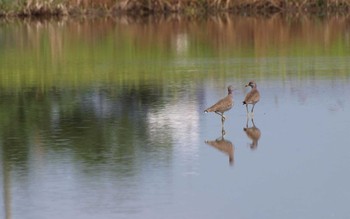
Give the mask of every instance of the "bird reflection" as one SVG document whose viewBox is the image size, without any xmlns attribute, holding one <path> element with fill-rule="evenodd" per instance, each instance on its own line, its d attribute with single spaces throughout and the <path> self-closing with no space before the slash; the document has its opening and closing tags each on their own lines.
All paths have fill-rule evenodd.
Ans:
<svg viewBox="0 0 350 219">
<path fill-rule="evenodd" d="M 259 128 L 256 127 L 253 119 L 251 119 L 252 126 L 250 127 L 248 126 L 249 120 L 247 117 L 246 127 L 243 128 L 244 131 L 248 137 L 249 138 L 252 140 L 252 144 L 251 142 L 250 145 L 251 150 L 255 150 L 257 148 L 258 144 L 258 142 L 261 136 L 261 132 Z"/>
<path fill-rule="evenodd" d="M 222 128 L 222 135 L 218 138 L 214 140 L 206 140 L 205 143 L 223 152 L 229 156 L 229 164 L 232 165 L 233 165 L 234 161 L 234 146 L 231 141 L 227 140 L 224 138 L 225 132 L 224 128 Z"/>
</svg>

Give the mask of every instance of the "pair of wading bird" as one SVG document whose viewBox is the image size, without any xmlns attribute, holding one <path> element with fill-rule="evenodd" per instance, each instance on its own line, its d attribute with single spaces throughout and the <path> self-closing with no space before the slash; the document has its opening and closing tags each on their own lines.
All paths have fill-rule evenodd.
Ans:
<svg viewBox="0 0 350 219">
<path fill-rule="evenodd" d="M 228 95 L 204 111 L 206 113 L 210 112 L 214 112 L 221 116 L 222 120 L 222 136 L 215 140 L 206 140 L 205 143 L 212 146 L 225 153 L 229 156 L 229 162 L 232 166 L 234 159 L 234 147 L 232 143 L 224 138 L 225 132 L 223 124 L 225 120 L 224 112 L 230 110 L 233 106 L 233 88 L 230 84 L 228 87 Z M 253 114 L 254 107 L 256 103 L 260 100 L 260 94 L 254 81 L 250 81 L 245 87 L 250 86 L 252 89 L 245 97 L 243 104 L 246 105 L 247 115 L 249 116 L 248 104 L 252 105 L 251 113 Z M 243 130 L 252 141 L 249 147 L 253 150 L 257 148 L 259 138 L 260 138 L 261 134 L 260 130 L 256 127 L 254 123 L 253 118 L 251 118 L 252 123 L 253 127 L 248 127 L 248 116 L 246 126 Z"/>
<path fill-rule="evenodd" d="M 223 121 L 224 123 L 225 119 L 224 113 L 232 108 L 234 103 L 233 98 L 233 88 L 231 84 L 229 87 L 228 85 L 228 95 L 204 111 L 206 113 L 210 112 L 214 112 L 222 117 L 222 123 Z M 260 99 L 260 94 L 258 90 L 257 89 L 257 85 L 254 81 L 250 81 L 249 83 L 244 86 L 246 87 L 250 86 L 252 90 L 248 93 L 247 93 L 243 102 L 244 105 L 246 105 L 247 114 L 249 114 L 248 108 L 248 104 L 252 105 L 251 113 L 253 114 L 253 112 L 255 105 Z"/>
</svg>

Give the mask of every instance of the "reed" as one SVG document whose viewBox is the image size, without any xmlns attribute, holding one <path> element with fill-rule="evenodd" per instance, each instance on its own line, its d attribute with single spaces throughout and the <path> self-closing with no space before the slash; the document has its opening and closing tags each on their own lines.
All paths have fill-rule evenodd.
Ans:
<svg viewBox="0 0 350 219">
<path fill-rule="evenodd" d="M 0 15 L 5 16 L 49 16 L 56 15 L 60 16 L 65 15 L 86 15 L 90 14 L 97 15 L 110 15 L 127 13 L 130 14 L 142 14 L 169 13 L 195 14 L 206 13 L 226 12 L 241 13 L 265 13 L 270 14 L 280 12 L 314 13 L 329 12 L 350 12 L 350 0 L 18 0 L 14 1 L 4 0 L 0 0 Z"/>
<path fill-rule="evenodd" d="M 22 0 L 12 1 L 0 0 L 0 14 L 4 16 L 10 16 L 14 15 L 19 16 L 45 16 L 64 15 L 68 14 L 67 5 L 65 0 Z"/>
</svg>

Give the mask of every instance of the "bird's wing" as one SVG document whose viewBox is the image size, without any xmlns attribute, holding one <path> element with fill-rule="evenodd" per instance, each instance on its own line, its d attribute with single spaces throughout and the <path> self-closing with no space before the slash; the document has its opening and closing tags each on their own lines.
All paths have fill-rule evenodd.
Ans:
<svg viewBox="0 0 350 219">
<path fill-rule="evenodd" d="M 247 94 L 244 100 L 244 102 L 249 103 L 251 103 L 259 101 L 260 97 L 259 91 L 255 89 L 253 90 L 248 93 Z"/>
<path fill-rule="evenodd" d="M 208 112 L 214 112 L 221 109 L 222 108 L 226 108 L 232 106 L 233 102 L 232 97 L 228 95 L 224 98 L 220 100 L 216 103 L 207 109 L 205 110 Z"/>
</svg>

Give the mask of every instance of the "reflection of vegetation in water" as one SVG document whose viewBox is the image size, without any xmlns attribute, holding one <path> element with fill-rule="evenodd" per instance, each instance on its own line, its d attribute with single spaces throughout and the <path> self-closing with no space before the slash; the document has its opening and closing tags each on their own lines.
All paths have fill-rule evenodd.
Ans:
<svg viewBox="0 0 350 219">
<path fill-rule="evenodd" d="M 132 171 L 137 161 L 133 158 L 139 150 L 147 152 L 147 148 L 139 147 L 145 144 L 151 137 L 147 131 L 146 114 L 149 107 L 157 107 L 159 99 L 152 98 L 154 92 L 161 92 L 160 88 L 139 86 L 138 89 L 131 88 L 84 90 L 78 92 L 73 90 L 54 90 L 42 92 L 37 88 L 15 94 L 6 94 L 2 91 L 0 108 L 1 120 L 0 130 L 1 154 L 8 167 L 13 166 L 25 172 L 28 167 L 29 159 L 34 153 L 36 157 L 47 154 L 51 151 L 58 154 L 64 154 L 67 149 L 78 160 L 82 161 L 87 166 L 104 163 L 118 163 L 126 167 L 115 171 Z M 162 153 L 167 153 L 170 149 L 170 142 L 163 142 L 160 146 L 153 142 L 152 148 L 162 147 Z"/>
<path fill-rule="evenodd" d="M 67 86 L 72 87 L 88 85 L 92 83 L 110 83 L 114 84 L 133 83 L 138 84 L 144 81 L 160 82 L 190 78 L 197 80 L 204 77 L 223 78 L 234 72 L 234 77 L 243 77 L 248 72 L 258 72 L 261 77 L 279 77 L 287 74 L 286 70 L 292 65 L 300 75 L 310 74 L 310 64 L 319 65 L 328 65 L 321 69 L 350 69 L 345 66 L 339 68 L 332 63 L 323 62 L 322 56 L 333 57 L 338 60 L 336 65 L 350 65 L 345 60 L 348 56 L 348 48 L 347 37 L 349 33 L 346 18 L 332 18 L 327 20 L 300 18 L 287 18 L 275 17 L 267 19 L 245 18 L 222 16 L 224 17 L 208 17 L 207 19 L 188 21 L 180 17 L 166 18 L 151 18 L 144 20 L 133 20 L 128 17 L 116 21 L 99 19 L 93 20 L 29 21 L 21 22 L 17 20 L 10 22 L 3 22 L 1 26 L 1 43 L 2 50 L 0 54 L 1 74 L 0 83 L 1 87 L 9 89 L 19 89 L 25 87 L 37 87 L 43 90 L 56 86 L 61 87 Z M 347 76 L 349 71 L 338 70 L 337 74 Z M 330 72 L 319 72 L 316 74 L 330 74 Z M 215 62 L 206 60 L 214 58 Z M 307 63 L 304 59 L 311 59 Z"/>
</svg>

